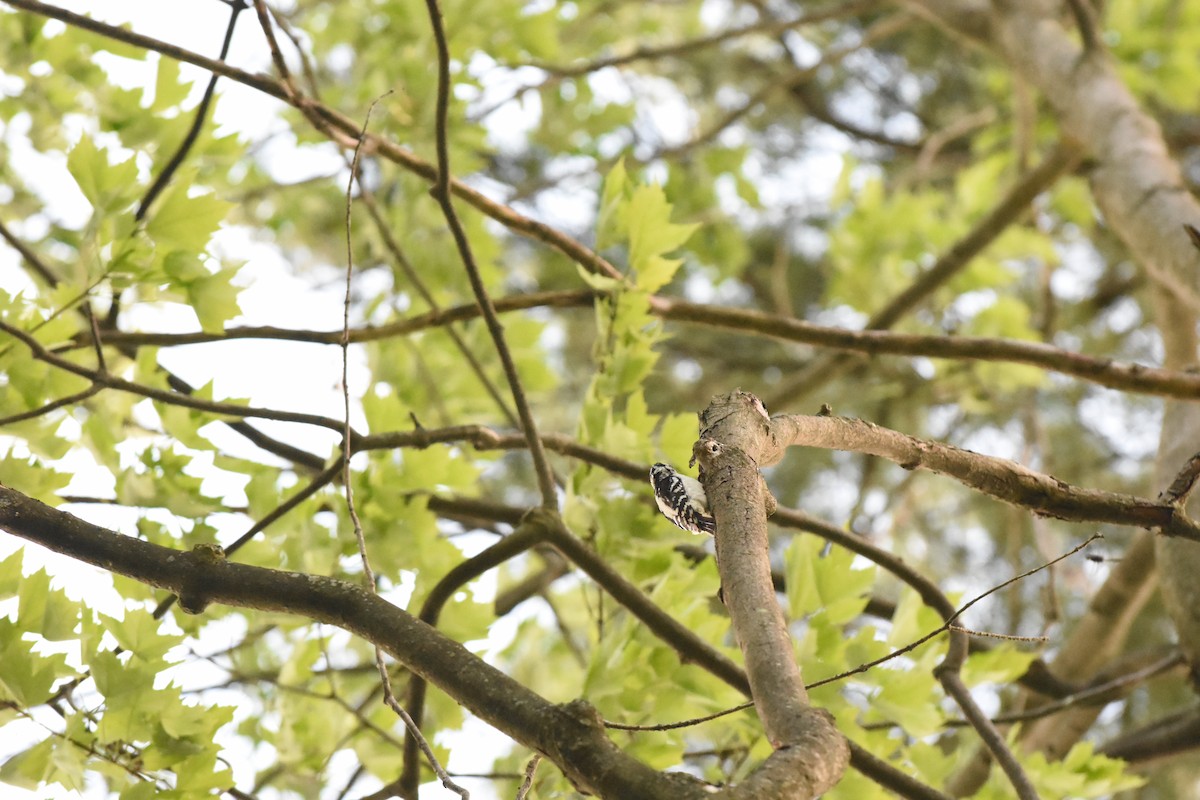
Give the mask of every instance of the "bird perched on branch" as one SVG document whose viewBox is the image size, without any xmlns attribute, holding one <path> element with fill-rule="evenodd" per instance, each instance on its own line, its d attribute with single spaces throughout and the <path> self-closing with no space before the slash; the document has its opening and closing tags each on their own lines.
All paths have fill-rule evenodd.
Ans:
<svg viewBox="0 0 1200 800">
<path fill-rule="evenodd" d="M 697 534 L 713 534 L 715 530 L 715 520 L 709 512 L 706 494 L 700 482 L 688 476 L 682 475 L 673 468 L 663 463 L 656 463 L 650 471 L 650 480 L 654 493 L 656 503 L 662 514 L 675 525 L 684 530 Z"/>
</svg>

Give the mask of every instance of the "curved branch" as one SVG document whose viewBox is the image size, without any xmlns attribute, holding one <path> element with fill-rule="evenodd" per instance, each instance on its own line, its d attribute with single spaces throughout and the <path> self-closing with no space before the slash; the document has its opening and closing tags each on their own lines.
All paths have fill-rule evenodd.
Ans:
<svg viewBox="0 0 1200 800">
<path fill-rule="evenodd" d="M 724 599 L 734 633 L 744 657 L 752 695 L 758 715 L 776 755 L 787 754 L 778 766 L 777 775 L 794 781 L 794 797 L 813 798 L 838 783 L 847 765 L 851 753 L 828 711 L 811 706 L 793 650 L 792 639 L 778 603 L 771 577 L 767 517 L 774 503 L 756 466 L 762 449 L 770 446 L 763 430 L 769 427 L 761 404 L 751 394 L 736 392 L 715 398 L 700 415 L 700 438 L 693 447 L 711 512 L 716 520 L 715 546 Z"/>
<path fill-rule="evenodd" d="M 418 618 L 436 629 L 443 607 L 460 588 L 494 568 L 534 547 L 545 538 L 544 525 L 541 518 L 531 517 L 529 524 L 523 524 L 513 533 L 474 556 L 458 564 L 443 576 L 432 589 L 422 605 Z M 422 726 L 427 684 L 420 676 L 414 675 L 408 684 L 407 709 L 414 724 L 406 736 L 403 749 L 404 755 L 402 774 L 393 786 L 405 797 L 417 797 L 420 781 L 421 751 L 418 740 L 412 731 Z"/>
<path fill-rule="evenodd" d="M 548 756 L 580 787 L 604 796 L 623 797 L 653 796 L 687 798 L 712 797 L 697 780 L 676 774 L 659 773 L 621 752 L 605 735 L 595 711 L 582 702 L 554 705 L 419 620 L 363 588 L 334 578 L 261 568 L 230 562 L 203 547 L 183 552 L 112 532 L 50 507 L 0 485 L 0 529 L 70 557 L 188 598 L 187 609 L 202 610 L 209 602 L 300 615 L 344 629 L 376 645 L 413 671 L 444 690 L 476 715 L 522 744 Z"/>
<path fill-rule="evenodd" d="M 84 367 L 52 353 L 32 336 L 24 331 L 0 319 L 0 330 L 17 339 L 27 346 L 34 358 L 90 381 L 94 384 L 175 405 L 196 410 L 238 418 L 252 417 L 313 425 L 342 433 L 345 426 L 343 422 L 318 415 L 202 400 L 188 394 L 163 390 L 129 381 L 106 372 L 101 372 Z M 356 438 L 358 434 L 352 433 L 352 438 Z"/>
<path fill-rule="evenodd" d="M 1160 530 L 1164 535 L 1200 541 L 1200 526 L 1174 504 L 1147 500 L 1129 495 L 1072 486 L 1052 476 L 1036 472 L 1010 460 L 976 453 L 945 444 L 919 439 L 857 419 L 827 416 L 782 415 L 771 419 L 771 437 L 779 448 L 796 445 L 857 452 L 886 458 L 907 469 L 924 469 L 947 476 L 990 496 L 1049 517 L 1073 521 L 1105 522 Z"/>
<path fill-rule="evenodd" d="M 982 595 L 961 608 L 956 608 L 937 585 L 893 555 L 867 542 L 800 512 L 779 508 L 774 515 L 777 521 L 811 531 L 871 560 L 893 574 L 916 591 L 924 603 L 934 609 L 944 620 L 943 628 L 949 636 L 949 648 L 941 663 L 935 669 L 935 675 L 991 752 L 1002 765 L 1020 796 L 1026 800 L 1036 800 L 1037 794 L 996 727 L 974 700 L 961 678 L 961 670 L 968 653 L 968 636 L 952 624 L 969 606 L 986 595 Z"/>
<path fill-rule="evenodd" d="M 163 169 L 156 177 L 142 199 L 133 218 L 140 223 L 143 219 L 154 201 L 166 187 L 197 140 L 207 118 L 207 114 L 212 102 L 219 75 L 214 73 L 210 78 L 203 95 L 195 110 L 193 121 L 182 141 Z M 229 51 L 239 14 L 248 7 L 240 0 L 230 3 L 230 16 L 218 58 L 224 61 Z"/>
<path fill-rule="evenodd" d="M 0 428 L 39 417 L 49 413 L 57 409 L 83 402 L 99 392 L 103 387 L 98 384 L 94 383 L 83 390 L 47 403 L 39 407 L 0 418 Z"/>
<path fill-rule="evenodd" d="M 435 124 L 437 170 L 433 194 L 440 206 L 450 230 L 504 371 L 523 432 L 527 440 L 545 509 L 554 509 L 558 506 L 554 477 L 548 463 L 526 395 L 494 306 L 484 284 L 465 230 L 454 208 L 450 186 L 451 180 L 447 120 L 450 89 L 450 56 L 438 0 L 427 0 L 426 4 L 437 50 L 438 71 Z"/>
<path fill-rule="evenodd" d="M 653 311 L 665 319 L 764 334 L 778 339 L 870 354 L 884 354 L 1023 363 L 1066 374 L 1111 388 L 1192 400 L 1200 399 L 1200 374 L 1117 362 L 1085 356 L 1040 343 L 991 338 L 908 334 L 880 331 L 855 331 L 818 325 L 792 318 L 743 309 L 722 308 L 660 298 L 661 302 Z"/>
<path fill-rule="evenodd" d="M 1099 748 L 1098 752 L 1113 758 L 1120 758 L 1135 764 L 1167 758 L 1194 751 L 1200 747 L 1200 709 L 1194 707 L 1161 718 L 1140 729 L 1121 734 Z"/>
<path fill-rule="evenodd" d="M 688 54 L 752 34 L 777 35 L 799 27 L 825 21 L 853 16 L 870 10 L 879 5 L 879 0 L 859 0 L 839 6 L 806 13 L 794 18 L 783 20 L 765 18 L 751 24 L 672 44 L 655 46 L 641 46 L 624 55 L 612 56 L 578 64 L 559 65 L 542 62 L 515 65 L 535 67 L 557 78 L 578 77 L 609 67 L 626 65 L 634 62 Z"/>
</svg>

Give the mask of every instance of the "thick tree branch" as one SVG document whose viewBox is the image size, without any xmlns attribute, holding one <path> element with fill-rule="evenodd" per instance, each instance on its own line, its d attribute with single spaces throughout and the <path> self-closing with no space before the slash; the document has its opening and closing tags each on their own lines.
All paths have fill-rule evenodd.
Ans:
<svg viewBox="0 0 1200 800">
<path fill-rule="evenodd" d="M 622 753 L 606 737 L 593 710 L 581 703 L 553 705 L 425 624 L 363 588 L 331 578 L 254 567 L 227 561 L 204 548 L 182 552 L 109 531 L 40 503 L 0 485 L 0 529 L 70 557 L 189 598 L 188 608 L 200 609 L 210 603 L 301 615 L 345 629 L 379 646 L 405 666 L 436 684 L 483 720 L 554 761 L 578 786 L 606 797 L 657 796 L 687 798 L 713 797 L 696 780 L 676 774 L 660 774 Z M 748 797 L 752 795 L 729 792 L 728 797 Z"/>
<path fill-rule="evenodd" d="M 596 712 L 584 703 L 551 704 L 424 623 L 360 587 L 331 578 L 259 568 L 226 561 L 203 548 L 182 552 L 108 531 L 0 485 L 0 529 L 70 557 L 190 598 L 189 609 L 213 603 L 300 615 L 343 628 L 381 647 L 406 667 L 438 687 L 485 721 L 554 761 L 580 787 L 607 798 L 669 797 L 681 800 L 793 800 L 795 784 L 773 781 L 772 775 L 789 771 L 788 761 L 805 757 L 802 747 L 774 755 L 743 784 L 716 792 L 679 773 L 658 773 L 620 752 L 605 736 Z M 943 796 L 857 748 L 865 773 L 907 797 L 945 800 Z M 550 532 L 562 527 L 554 515 L 536 510 L 529 524 L 544 524 Z"/>
<path fill-rule="evenodd" d="M 771 579 L 767 525 L 768 508 L 775 510 L 756 465 L 767 439 L 767 419 L 755 397 L 739 392 L 716 398 L 701 415 L 701 436 L 694 449 L 716 525 L 716 550 L 724 597 L 734 632 L 744 656 L 753 699 L 768 738 L 779 754 L 785 754 L 773 774 L 795 781 L 794 797 L 815 797 L 837 783 L 849 760 L 849 748 L 827 711 L 811 707 L 792 648 L 792 643 Z"/>
<path fill-rule="evenodd" d="M 1193 752 L 1200 747 L 1200 709 L 1190 708 L 1155 721 L 1142 728 L 1124 733 L 1107 742 L 1098 751 L 1113 758 L 1120 758 L 1136 764 L 1141 764 Z"/>
<path fill-rule="evenodd" d="M 418 619 L 436 628 L 443 608 L 456 592 L 468 583 L 509 560 L 522 554 L 545 539 L 545 524 L 522 524 L 514 532 L 475 556 L 460 563 L 443 576 L 432 589 L 422 605 Z M 404 796 L 416 797 L 420 783 L 421 749 L 418 741 L 410 729 L 404 743 L 403 773 L 393 786 Z M 418 731 L 423 722 L 427 682 L 418 675 L 409 680 L 406 705 L 415 727 Z"/>
<path fill-rule="evenodd" d="M 798 445 L 856 452 L 887 458 L 906 469 L 924 469 L 947 476 L 990 496 L 1049 517 L 1073 521 L 1105 522 L 1160 530 L 1164 535 L 1200 541 L 1200 526 L 1174 505 L 1111 492 L 1072 486 L 1052 476 L 1036 472 L 1009 460 L 975 453 L 949 445 L 922 440 L 859 420 L 828 416 L 782 415 L 771 419 L 771 437 L 777 449 L 770 452 L 777 459 L 785 446 Z"/>
</svg>

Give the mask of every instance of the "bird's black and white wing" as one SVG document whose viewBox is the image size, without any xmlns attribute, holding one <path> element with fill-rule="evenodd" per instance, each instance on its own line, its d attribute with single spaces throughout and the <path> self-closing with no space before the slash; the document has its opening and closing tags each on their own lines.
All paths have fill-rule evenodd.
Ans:
<svg viewBox="0 0 1200 800">
<path fill-rule="evenodd" d="M 709 512 L 705 491 L 699 481 L 681 474 L 671 467 L 662 463 L 655 463 L 650 472 L 650 478 L 657 506 L 665 517 L 680 528 L 698 534 L 704 533 L 713 534 L 715 530 L 715 520 Z"/>
</svg>

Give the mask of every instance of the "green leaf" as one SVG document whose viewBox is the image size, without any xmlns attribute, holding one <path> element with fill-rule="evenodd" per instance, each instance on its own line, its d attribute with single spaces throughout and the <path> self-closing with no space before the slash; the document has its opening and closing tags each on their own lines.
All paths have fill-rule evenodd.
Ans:
<svg viewBox="0 0 1200 800">
<path fill-rule="evenodd" d="M 149 782 L 137 782 L 122 791 L 120 795 L 120 800 L 154 800 L 158 795 L 155 785 Z"/>
<path fill-rule="evenodd" d="M 637 273 L 637 287 L 647 292 L 654 292 L 671 281 L 678 268 L 682 263 L 682 259 L 668 259 L 653 255 L 643 259 Z"/>
<path fill-rule="evenodd" d="M 62 739 L 54 738 L 51 756 L 51 769 L 46 779 L 47 783 L 57 784 L 70 791 L 78 793 L 84 790 L 85 786 L 84 774 L 89 756 L 87 752 L 73 743 Z"/>
<path fill-rule="evenodd" d="M 875 573 L 873 568 L 853 569 L 854 554 L 847 550 L 835 547 L 822 557 L 821 553 L 825 548 L 825 541 L 813 536 L 796 536 L 785 553 L 785 565 L 790 615 L 796 619 L 819 610 L 833 626 L 843 624 L 858 616 L 866 605 L 869 592 L 874 583 Z"/>
<path fill-rule="evenodd" d="M 1034 653 L 1019 652 L 1011 643 L 1004 643 L 991 650 L 969 654 L 962 671 L 962 676 L 965 683 L 972 687 L 984 682 L 999 683 L 1008 683 L 1021 677 L 1028 670 L 1029 666 L 1038 656 Z"/>
<path fill-rule="evenodd" d="M 86 198 L 97 212 L 113 212 L 128 206 L 138 196 L 140 189 L 135 161 L 132 156 L 115 164 L 110 164 L 107 152 L 97 147 L 89 135 L 84 134 L 67 155 L 67 168 Z"/>
<path fill-rule="evenodd" d="M 93 676 L 98 690 L 106 699 L 105 710 L 95 734 L 101 742 L 127 741 L 150 741 L 158 724 L 158 717 L 169 702 L 168 694 L 154 690 L 153 685 L 158 672 L 157 668 L 139 659 L 122 660 L 113 652 L 101 652 L 91 662 Z"/>
<path fill-rule="evenodd" d="M 624 208 L 627 203 L 625 196 L 628 178 L 623 158 L 620 158 L 610 170 L 604 181 L 596 225 L 596 250 L 603 250 L 627 236 L 627 229 L 624 224 Z"/>
<path fill-rule="evenodd" d="M 237 273 L 237 269 L 225 269 L 217 273 L 195 281 L 188 285 L 187 290 L 188 297 L 204 331 L 212 333 L 219 333 L 223 331 L 225 322 L 239 315 L 241 310 L 238 300 L 240 289 L 232 285 L 232 280 Z"/>
<path fill-rule="evenodd" d="M 22 579 L 23 550 L 16 550 L 0 563 L 0 600 L 6 599 L 16 595 Z"/>
<path fill-rule="evenodd" d="M 23 580 L 21 587 L 17 623 L 23 630 L 37 633 L 50 641 L 63 641 L 76 638 L 74 632 L 79 616 L 79 605 L 69 600 L 60 590 L 50 590 L 50 578 L 44 570 L 39 570 Z"/>
<path fill-rule="evenodd" d="M 915 591 L 904 589 L 892 618 L 892 628 L 887 638 L 888 644 L 895 648 L 906 646 L 942 626 L 942 620 L 934 610 L 925 605 Z"/>
<path fill-rule="evenodd" d="M 52 742 L 47 738 L 9 758 L 0 769 L 0 782 L 31 791 L 37 790 L 52 772 L 51 758 L 52 754 Z"/>
<path fill-rule="evenodd" d="M 180 63 L 174 59 L 160 56 L 158 63 L 153 102 L 150 106 L 151 110 L 159 112 L 178 105 L 190 94 L 191 84 L 180 82 Z"/>
<path fill-rule="evenodd" d="M 603 274 L 595 273 L 586 269 L 581 265 L 577 264 L 576 269 L 577 275 L 589 286 L 599 292 L 612 292 L 620 289 L 624 285 L 621 281 Z"/>
<path fill-rule="evenodd" d="M 176 785 L 179 790 L 193 796 L 197 793 L 207 794 L 210 790 L 227 788 L 232 783 L 232 777 L 228 768 L 222 764 L 218 766 L 218 751 L 214 748 L 188 758 L 173 767 L 173 771 L 177 777 Z"/>
<path fill-rule="evenodd" d="M 230 707 L 218 706 L 194 706 L 178 703 L 170 706 L 160 718 L 160 723 L 164 732 L 177 741 L 188 739 L 206 744 L 211 744 L 213 736 L 222 727 L 232 721 L 234 709 Z"/>
<path fill-rule="evenodd" d="M 879 685 L 879 690 L 871 699 L 868 717 L 873 720 L 886 720 L 897 723 L 910 735 L 916 737 L 930 736 L 939 732 L 944 721 L 944 716 L 938 705 L 929 701 L 937 695 L 936 680 L 931 671 L 920 669 L 898 669 L 878 668 L 872 671 L 871 676 Z"/>
<path fill-rule="evenodd" d="M 558 33 L 559 29 L 558 8 L 553 6 L 542 12 L 525 15 L 516 22 L 515 29 L 519 42 L 530 55 L 538 59 L 554 59 L 558 54 L 559 48 Z"/>
<path fill-rule="evenodd" d="M 175 285 L 186 286 L 195 281 L 208 277 L 213 273 L 203 265 L 200 259 L 195 253 L 183 250 L 176 250 L 169 253 L 163 260 L 163 270 Z"/>
<path fill-rule="evenodd" d="M 670 281 L 681 261 L 662 258 L 662 254 L 675 250 L 685 242 L 699 226 L 695 224 L 680 225 L 669 222 L 671 208 L 661 187 L 656 185 L 643 185 L 635 188 L 624 215 L 629 233 L 630 249 L 629 262 L 638 273 L 637 282 L 638 287 L 648 292 L 654 292 Z"/>
<path fill-rule="evenodd" d="M 187 176 L 177 176 L 175 184 L 166 190 L 158 201 L 146 225 L 147 233 L 165 253 L 177 249 L 193 253 L 203 252 L 209 239 L 232 206 L 210 194 L 189 196 L 190 181 Z"/>
<path fill-rule="evenodd" d="M 1023 756 L 1023 763 L 1041 796 L 1050 797 L 1093 798 L 1105 797 L 1144 785 L 1145 779 L 1140 776 L 1124 774 L 1128 765 L 1123 761 L 1096 754 L 1094 742 L 1082 741 L 1075 744 L 1061 761 L 1049 761 L 1041 751 Z"/>
<path fill-rule="evenodd" d="M 148 662 L 158 662 L 172 648 L 182 643 L 183 636 L 159 633 L 163 621 L 154 618 L 150 612 L 144 608 L 126 609 L 123 620 L 104 615 L 100 615 L 100 620 L 106 630 L 112 633 L 121 647 Z"/>
<path fill-rule="evenodd" d="M 0 459 L 0 484 L 11 486 L 20 487 L 22 493 L 48 504 L 56 504 L 61 502 L 57 497 L 57 493 L 70 482 L 70 476 L 58 472 L 34 459 L 27 460 L 9 455 Z"/>
<path fill-rule="evenodd" d="M 821 603 L 815 572 L 814 542 L 819 550 L 820 542 L 814 537 L 796 536 L 785 552 L 786 593 L 789 605 L 789 616 L 793 619 L 800 619 L 819 608 Z"/>
<path fill-rule="evenodd" d="M 43 702 L 49 697 L 53 684 L 58 678 L 74 674 L 67 665 L 65 656 L 60 654 L 40 654 L 34 652 L 32 643 L 21 639 L 22 630 L 10 620 L 0 618 L 0 700 L 10 701 L 24 707 L 30 707 Z"/>
</svg>

